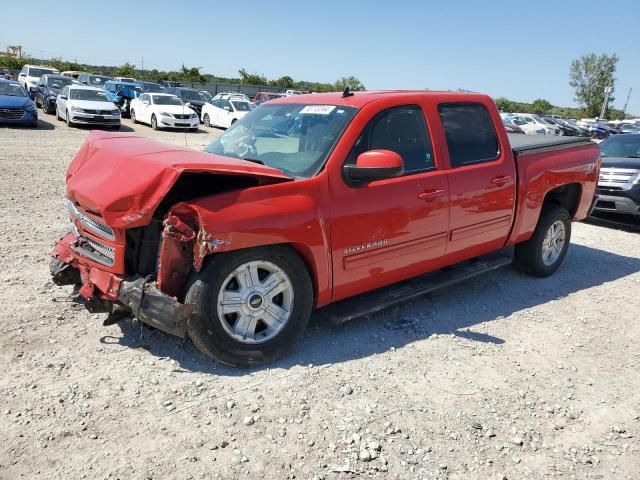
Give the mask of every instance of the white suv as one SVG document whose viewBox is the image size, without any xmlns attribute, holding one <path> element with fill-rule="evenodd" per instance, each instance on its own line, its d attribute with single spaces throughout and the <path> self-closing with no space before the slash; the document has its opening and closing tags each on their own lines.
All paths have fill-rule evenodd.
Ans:
<svg viewBox="0 0 640 480">
<path fill-rule="evenodd" d="M 18 80 L 21 86 L 28 92 L 36 89 L 41 76 L 45 74 L 57 74 L 61 73 L 55 68 L 49 67 L 30 65 L 24 65 L 18 76 Z"/>
</svg>

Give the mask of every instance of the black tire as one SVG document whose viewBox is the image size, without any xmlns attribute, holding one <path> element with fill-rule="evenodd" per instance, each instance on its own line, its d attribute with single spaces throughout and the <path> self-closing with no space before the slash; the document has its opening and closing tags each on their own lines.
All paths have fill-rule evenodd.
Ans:
<svg viewBox="0 0 640 480">
<path fill-rule="evenodd" d="M 155 114 L 152 114 L 151 121 L 150 120 L 151 127 L 153 130 L 157 130 L 158 128 L 157 122 L 157 118 L 156 118 Z"/>
<path fill-rule="evenodd" d="M 56 108 L 55 115 L 56 113 L 56 118 L 58 121 L 62 121 L 62 119 L 60 115 L 56 104 Z"/>
<path fill-rule="evenodd" d="M 562 263 L 567 252 L 571 236 L 571 220 L 569 212 L 558 204 L 546 204 L 543 207 L 539 220 L 532 237 L 528 240 L 515 246 L 515 264 L 522 271 L 530 275 L 541 277 L 547 277 L 554 273 Z M 543 246 L 547 232 L 557 221 L 561 222 L 564 228 L 564 243 L 558 257 L 550 264 L 545 263 L 543 259 Z"/>
<path fill-rule="evenodd" d="M 137 124 L 139 122 L 137 122 L 134 109 L 131 109 L 130 112 L 130 118 L 133 124 Z"/>
<path fill-rule="evenodd" d="M 205 114 L 203 120 L 205 126 L 207 127 L 211 127 L 210 118 L 208 114 Z"/>
<path fill-rule="evenodd" d="M 190 279 L 184 303 L 196 305 L 196 310 L 189 320 L 187 332 L 194 343 L 204 354 L 224 364 L 241 367 L 259 365 L 271 362 L 284 355 L 304 332 L 309 321 L 313 303 L 313 289 L 311 279 L 304 262 L 293 250 L 283 246 L 263 247 L 215 255 L 199 273 L 194 273 Z M 225 331 L 217 312 L 217 302 L 218 294 L 226 278 L 239 266 L 251 261 L 265 261 L 273 263 L 286 273 L 293 286 L 293 304 L 290 316 L 280 332 L 273 338 L 262 343 L 249 344 L 238 341 Z"/>
<path fill-rule="evenodd" d="M 42 107 L 43 113 L 48 114 L 50 114 L 49 102 L 43 100 L 42 105 Z"/>
<path fill-rule="evenodd" d="M 67 126 L 71 128 L 72 126 L 73 128 L 74 124 L 70 119 L 69 111 L 67 109 L 66 111 L 66 122 Z"/>
</svg>

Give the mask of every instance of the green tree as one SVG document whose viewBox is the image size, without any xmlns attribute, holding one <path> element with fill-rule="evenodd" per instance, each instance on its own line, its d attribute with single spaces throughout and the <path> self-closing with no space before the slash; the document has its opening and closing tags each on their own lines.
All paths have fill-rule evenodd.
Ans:
<svg viewBox="0 0 640 480">
<path fill-rule="evenodd" d="M 535 99 L 531 105 L 531 109 L 533 113 L 538 114 L 542 114 L 549 113 L 553 107 L 551 103 L 544 99 Z"/>
<path fill-rule="evenodd" d="M 275 86 L 286 89 L 292 89 L 296 87 L 296 85 L 293 79 L 289 76 L 282 76 L 276 80 L 269 82 L 274 86 Z"/>
<path fill-rule="evenodd" d="M 182 80 L 194 83 L 202 83 L 202 84 L 206 83 L 206 79 L 200 72 L 201 67 L 187 67 L 183 64 L 180 71 L 179 75 Z"/>
<path fill-rule="evenodd" d="M 134 77 L 136 76 L 136 72 L 135 65 L 131 64 L 128 62 L 121 66 L 116 69 L 116 76 L 123 77 Z"/>
<path fill-rule="evenodd" d="M 267 85 L 268 83 L 266 78 L 263 74 L 253 73 L 249 73 L 246 69 L 242 68 L 238 71 L 240 76 L 241 82 L 245 84 L 256 85 Z"/>
<path fill-rule="evenodd" d="M 26 64 L 33 63 L 31 57 L 24 55 L 20 58 L 14 57 L 10 55 L 0 54 L 0 66 L 6 68 L 20 70 Z"/>
<path fill-rule="evenodd" d="M 501 112 L 510 113 L 514 112 L 515 110 L 515 106 L 514 102 L 511 101 L 504 97 L 500 97 L 495 100 L 495 102 L 497 107 Z"/>
<path fill-rule="evenodd" d="M 344 77 L 337 79 L 334 86 L 337 91 L 342 91 L 348 86 L 351 91 L 363 91 L 367 89 L 360 80 L 354 76 L 347 76 L 349 77 Z"/>
<path fill-rule="evenodd" d="M 612 87 L 607 102 L 607 109 L 614 102 L 614 95 L 615 80 L 614 76 L 619 58 L 616 54 L 609 55 L 605 54 L 599 55 L 593 54 L 585 55 L 576 60 L 572 61 L 570 68 L 570 84 L 575 90 L 575 100 L 587 111 L 589 116 L 595 117 L 600 115 L 605 95 L 605 88 Z"/>
</svg>

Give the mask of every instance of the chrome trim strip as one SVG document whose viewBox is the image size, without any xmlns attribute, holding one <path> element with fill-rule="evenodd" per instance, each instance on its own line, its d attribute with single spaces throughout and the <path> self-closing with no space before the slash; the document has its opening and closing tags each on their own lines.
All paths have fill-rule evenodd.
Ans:
<svg viewBox="0 0 640 480">
<path fill-rule="evenodd" d="M 93 219 L 77 208 L 73 202 L 69 200 L 68 203 L 68 207 L 70 214 L 78 220 L 82 225 L 93 233 L 106 239 L 111 241 L 115 240 L 115 235 L 113 229 L 106 225 Z"/>
</svg>

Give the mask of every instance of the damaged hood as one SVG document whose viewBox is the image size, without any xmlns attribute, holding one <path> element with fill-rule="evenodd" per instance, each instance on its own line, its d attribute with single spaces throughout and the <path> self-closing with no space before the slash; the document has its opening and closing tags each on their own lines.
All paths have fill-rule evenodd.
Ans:
<svg viewBox="0 0 640 480">
<path fill-rule="evenodd" d="M 93 131 L 89 136 L 69 166 L 66 177 L 68 198 L 92 212 L 101 215 L 109 226 L 116 228 L 131 228 L 148 224 L 159 204 L 183 172 L 254 177 L 260 185 L 293 180 L 277 169 L 246 161 L 178 147 L 136 136 Z"/>
</svg>

